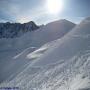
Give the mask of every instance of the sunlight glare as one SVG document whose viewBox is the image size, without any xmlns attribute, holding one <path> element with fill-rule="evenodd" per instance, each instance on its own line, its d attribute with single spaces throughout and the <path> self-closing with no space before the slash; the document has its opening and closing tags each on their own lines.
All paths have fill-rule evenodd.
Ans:
<svg viewBox="0 0 90 90">
<path fill-rule="evenodd" d="M 61 12 L 63 8 L 63 4 L 62 0 L 47 0 L 47 6 L 49 13 L 53 14 L 57 14 Z"/>
</svg>

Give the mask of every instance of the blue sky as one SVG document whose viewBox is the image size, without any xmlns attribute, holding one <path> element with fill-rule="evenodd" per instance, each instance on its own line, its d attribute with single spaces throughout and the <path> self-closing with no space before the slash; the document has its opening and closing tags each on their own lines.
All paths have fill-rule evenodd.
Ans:
<svg viewBox="0 0 90 90">
<path fill-rule="evenodd" d="M 63 9 L 61 13 L 58 14 L 60 15 L 55 16 L 57 15 L 53 15 L 48 12 L 46 8 L 46 0 L 0 0 L 0 22 L 20 22 L 24 23 L 22 22 L 34 21 L 38 24 L 45 24 L 52 21 L 64 18 L 70 20 L 74 22 L 81 22 L 79 21 L 86 17 L 89 17 L 90 15 L 90 0 L 62 0 L 63 2 Z"/>
</svg>

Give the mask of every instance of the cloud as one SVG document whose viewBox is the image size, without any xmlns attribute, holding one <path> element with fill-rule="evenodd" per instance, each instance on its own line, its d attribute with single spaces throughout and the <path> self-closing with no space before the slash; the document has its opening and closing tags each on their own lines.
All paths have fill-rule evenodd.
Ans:
<svg viewBox="0 0 90 90">
<path fill-rule="evenodd" d="M 24 0 L 23 1 L 21 0 L 1 0 L 3 1 L 0 0 L 0 19 L 6 21 L 4 20 L 8 21 L 21 22 L 23 22 L 21 23 L 26 22 L 31 20 L 35 20 L 42 15 L 44 15 L 45 11 L 43 5 L 39 3 L 41 2 L 37 2 L 37 0 Z M 38 0 L 38 1 L 42 1 L 40 0 Z"/>
<path fill-rule="evenodd" d="M 37 22 L 40 23 L 44 23 L 54 20 L 59 19 L 63 17 L 67 17 L 66 16 L 69 18 L 72 17 L 70 18 L 75 17 L 83 17 L 90 16 L 89 7 L 90 9 L 90 0 L 70 0 L 66 1 L 68 0 L 62 0 L 64 1 L 64 5 L 65 5 L 62 14 L 61 12 L 59 16 L 53 16 L 48 13 L 47 10 L 45 6 L 46 0 L 0 0 L 0 21 L 4 21 L 19 22 L 23 22 L 21 23 L 27 22 L 32 20 Z"/>
</svg>

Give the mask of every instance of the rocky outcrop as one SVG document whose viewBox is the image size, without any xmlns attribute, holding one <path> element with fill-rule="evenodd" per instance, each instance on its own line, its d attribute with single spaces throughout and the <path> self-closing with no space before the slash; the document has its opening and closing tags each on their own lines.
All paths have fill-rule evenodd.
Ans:
<svg viewBox="0 0 90 90">
<path fill-rule="evenodd" d="M 33 31 L 39 28 L 39 26 L 38 26 L 32 21 L 30 21 L 30 22 L 22 24 L 18 23 L 9 23 L 11 22 L 4 23 L 0 23 L 0 38 L 12 38 L 19 37 L 25 33 L 29 31 Z"/>
</svg>

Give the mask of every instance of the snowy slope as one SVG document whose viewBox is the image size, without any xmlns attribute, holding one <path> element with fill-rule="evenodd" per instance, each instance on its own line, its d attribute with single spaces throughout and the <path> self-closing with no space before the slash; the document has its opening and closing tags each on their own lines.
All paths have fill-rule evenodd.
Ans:
<svg viewBox="0 0 90 90">
<path fill-rule="evenodd" d="M 73 23 L 66 20 L 60 20 L 58 21 L 57 21 L 50 23 L 45 26 L 44 26 L 37 30 L 33 32 L 29 32 L 25 34 L 21 37 L 20 38 L 8 39 L 0 39 L 0 72 L 1 70 L 0 77 L 0 81 L 2 81 L 8 78 L 11 74 L 15 72 L 18 73 L 22 68 L 23 67 L 29 62 L 32 63 L 30 62 L 34 59 L 26 58 L 26 57 L 28 54 L 37 49 L 46 43 L 57 39 L 62 37 L 72 29 L 75 25 L 74 23 L 73 25 Z"/>
<path fill-rule="evenodd" d="M 40 48 L 33 52 L 26 55 L 26 58 L 33 59 L 32 64 L 31 62 L 25 65 L 28 66 L 20 72 L 15 78 L 10 77 L 7 81 L 3 82 L 0 86 L 5 87 L 3 86 L 15 87 L 15 86 L 20 88 L 20 90 L 90 90 L 90 40 L 90 21 L 86 19 L 83 21 L 78 25 L 71 31 L 62 38 L 48 43 L 44 45 Z M 22 52 L 20 56 L 23 57 L 23 56 Z M 13 58 L 17 58 L 19 56 L 17 56 Z"/>
<path fill-rule="evenodd" d="M 65 38 L 64 36 L 61 40 L 60 39 L 55 49 L 54 50 L 54 46 L 53 49 L 50 51 L 48 52 L 51 54 L 46 54 L 44 59 L 44 57 L 42 57 L 42 59 L 36 62 L 35 65 L 35 66 L 39 64 L 39 66 L 42 65 L 42 66 L 46 64 L 45 63 L 47 64 L 55 62 L 59 60 L 59 59 L 64 60 L 70 59 L 70 58 L 74 56 L 78 53 L 89 48 L 88 47 L 90 44 L 89 38 L 90 40 L 89 36 L 90 38 L 90 22 L 87 22 L 87 19 L 86 19 L 83 21 L 78 25 L 70 32 L 66 35 L 65 34 Z M 49 62 L 48 61 L 49 59 Z"/>
</svg>

